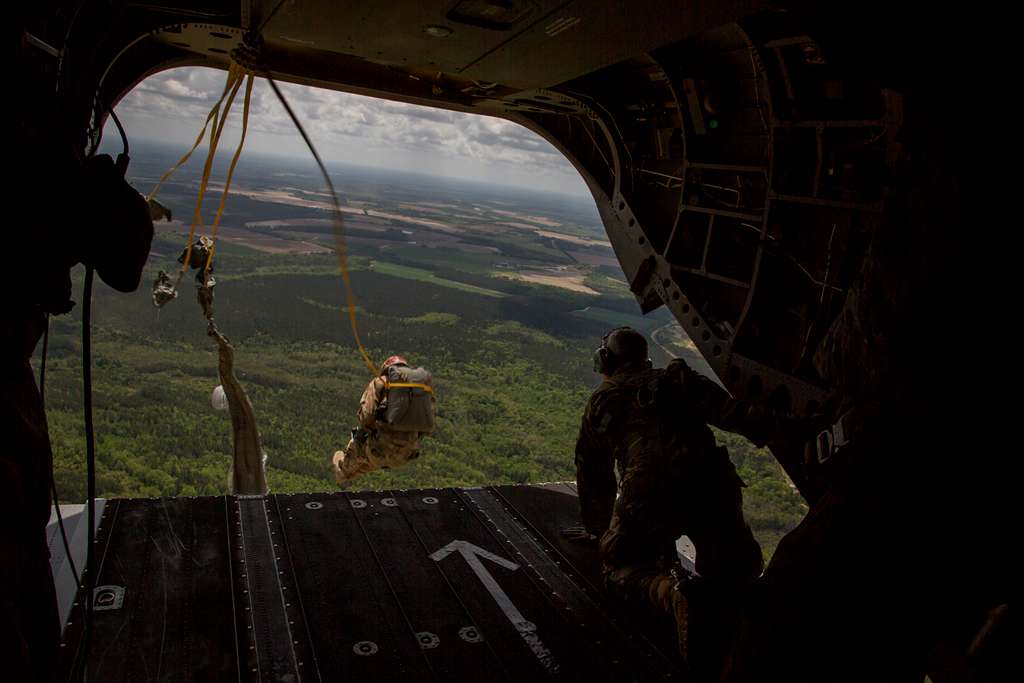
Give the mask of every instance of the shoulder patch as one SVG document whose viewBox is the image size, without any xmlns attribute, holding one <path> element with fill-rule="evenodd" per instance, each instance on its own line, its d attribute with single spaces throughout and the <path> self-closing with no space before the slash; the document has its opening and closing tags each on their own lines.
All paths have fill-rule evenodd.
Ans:
<svg viewBox="0 0 1024 683">
<path fill-rule="evenodd" d="M 600 419 L 595 427 L 595 432 L 600 433 L 605 433 L 610 426 L 613 419 L 613 414 L 609 411 L 604 411 Z"/>
</svg>

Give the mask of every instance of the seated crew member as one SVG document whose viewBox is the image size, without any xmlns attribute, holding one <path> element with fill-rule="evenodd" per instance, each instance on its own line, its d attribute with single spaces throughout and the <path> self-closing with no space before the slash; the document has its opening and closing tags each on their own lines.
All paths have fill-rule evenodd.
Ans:
<svg viewBox="0 0 1024 683">
<path fill-rule="evenodd" d="M 772 417 L 755 415 L 748 404 L 732 399 L 722 387 L 692 370 L 683 360 L 673 360 L 666 369 L 652 369 L 644 336 L 628 327 L 609 331 L 594 357 L 595 369 L 604 379 L 586 406 L 574 455 L 583 526 L 564 531 L 569 540 L 598 542 L 607 590 L 621 598 L 648 602 L 676 617 L 680 650 L 698 681 L 716 679 L 734 630 L 741 596 L 762 570 L 762 552 L 742 514 L 742 483 L 724 447 L 718 446 L 708 423 L 730 431 L 741 431 L 758 444 L 775 428 Z M 685 533 L 696 546 L 696 577 L 681 570 L 674 542 Z"/>
<path fill-rule="evenodd" d="M 370 382 L 363 393 L 357 415 L 359 426 L 352 430 L 352 437 L 344 450 L 335 452 L 332 460 L 336 481 L 343 484 L 363 474 L 377 470 L 399 467 L 419 456 L 420 438 L 432 434 L 436 409 L 431 386 L 432 378 L 429 372 L 422 368 L 411 368 L 404 357 L 390 356 L 382 365 L 381 374 Z"/>
</svg>

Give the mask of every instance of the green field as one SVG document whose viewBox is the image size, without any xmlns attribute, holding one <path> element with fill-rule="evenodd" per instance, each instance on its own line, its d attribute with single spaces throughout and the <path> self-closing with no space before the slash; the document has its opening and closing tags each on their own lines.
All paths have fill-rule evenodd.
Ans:
<svg viewBox="0 0 1024 683">
<path fill-rule="evenodd" d="M 605 309 L 598 306 L 590 306 L 585 309 L 571 312 L 573 316 L 606 324 L 610 327 L 629 326 L 639 330 L 645 331 L 660 324 L 660 321 L 636 315 Z"/>
<path fill-rule="evenodd" d="M 597 295 L 497 277 L 496 272 L 554 266 L 572 259 L 528 230 L 492 230 L 479 226 L 461 236 L 469 243 L 493 246 L 499 253 L 478 253 L 397 242 L 383 246 L 351 245 L 350 263 L 361 339 L 376 360 L 398 353 L 433 372 L 439 409 L 437 431 L 423 443 L 422 456 L 407 467 L 373 473 L 354 482 L 353 489 L 413 488 L 570 480 L 574 477 L 573 452 L 581 411 L 599 378 L 591 371 L 591 352 L 609 328 L 627 324 L 648 332 L 672 320 L 663 308 L 643 317 L 621 274 L 604 266 L 585 271 Z M 191 275 L 184 280 L 178 298 L 159 312 L 152 306 L 148 287 L 160 267 L 174 273 L 184 237 L 164 232 L 156 239 L 140 292 L 122 296 L 99 284 L 94 296 L 94 391 L 99 493 L 103 497 L 213 495 L 224 493 L 232 450 L 229 418 L 210 406 L 210 393 L 218 382 L 215 348 L 195 300 Z M 269 460 L 268 483 L 277 492 L 334 490 L 329 457 L 347 442 L 361 393 L 369 378 L 342 310 L 343 295 L 335 254 L 267 253 L 224 241 L 217 247 L 215 319 L 236 347 L 236 371 L 251 398 Z M 63 499 L 79 501 L 85 497 L 80 365 L 79 307 L 52 321 L 46 392 L 57 483 Z M 770 454 L 735 436 L 722 435 L 745 482 L 746 513 L 767 554 L 806 510 Z M 437 201 L 409 184 L 383 187 L 352 177 L 349 198 L 393 213 L 402 202 Z M 234 225 L 260 219 L 323 218 L 323 212 L 246 199 L 229 204 Z M 511 203 L 450 188 L 458 214 L 474 214 L 479 224 Z M 596 236 L 599 231 L 560 202 L 522 209 L 563 222 L 563 231 Z M 238 181 L 251 187 L 273 187 L 274 179 L 267 174 Z M 289 178 L 289 183 L 318 192 L 317 178 Z M 185 186 L 172 186 L 171 197 L 188 198 Z M 75 272 L 75 297 L 80 301 L 81 272 Z"/>
<path fill-rule="evenodd" d="M 389 252 L 406 261 L 434 268 L 447 266 L 466 272 L 482 275 L 487 275 L 494 271 L 496 263 L 507 260 L 499 254 L 475 253 L 439 248 L 427 248 L 417 245 L 394 246 Z"/>
<path fill-rule="evenodd" d="M 353 272 L 360 299 L 360 331 L 374 358 L 401 353 L 435 373 L 439 406 L 438 430 L 423 445 L 423 456 L 406 468 L 374 473 L 356 481 L 354 488 L 385 489 L 569 480 L 574 477 L 573 448 L 582 408 L 597 379 L 589 369 L 591 348 L 610 323 L 626 321 L 605 310 L 598 321 L 570 314 L 571 297 L 559 310 L 557 298 L 535 300 L 541 311 L 504 306 L 517 297 L 499 298 L 422 279 L 410 280 L 407 268 Z M 157 315 L 144 291 L 126 297 L 101 287 L 95 297 L 94 372 L 99 494 L 107 497 L 223 494 L 232 451 L 228 416 L 212 410 L 208 397 L 218 382 L 215 347 L 206 337 L 198 306 L 184 294 Z M 334 490 L 328 459 L 345 444 L 368 373 L 353 346 L 348 325 L 339 312 L 339 289 L 336 275 L 274 273 L 227 281 L 218 287 L 217 322 L 236 346 L 238 374 L 253 402 L 269 460 L 268 481 L 275 492 Z M 47 398 L 57 483 L 64 499 L 81 500 L 85 493 L 78 322 L 70 318 L 58 318 L 53 321 L 47 379 Z M 788 487 L 772 457 L 739 438 L 723 435 L 747 484 L 745 507 L 766 552 L 802 515 L 802 502 Z"/>
<path fill-rule="evenodd" d="M 442 286 L 491 297 L 502 297 L 506 295 L 501 292 L 441 278 L 431 271 L 384 261 L 374 261 L 369 265 L 368 270 L 383 274 Z"/>
</svg>

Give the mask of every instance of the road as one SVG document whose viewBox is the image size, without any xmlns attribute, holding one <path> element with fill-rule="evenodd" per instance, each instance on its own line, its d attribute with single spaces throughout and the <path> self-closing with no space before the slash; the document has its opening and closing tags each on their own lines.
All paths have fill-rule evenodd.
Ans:
<svg viewBox="0 0 1024 683">
<path fill-rule="evenodd" d="M 650 334 L 651 341 L 665 354 L 668 360 L 683 357 L 693 370 L 713 380 L 721 386 L 721 382 L 692 341 L 687 338 L 689 343 L 685 345 L 685 350 L 681 349 L 670 342 L 667 347 L 659 338 L 659 333 L 666 333 L 678 324 L 675 320 L 654 330 Z"/>
<path fill-rule="evenodd" d="M 679 324 L 675 321 L 669 323 L 652 331 L 650 336 L 652 342 L 664 352 L 668 359 L 672 359 L 676 358 L 678 354 L 667 347 L 658 339 L 658 333 L 668 330 Z"/>
</svg>

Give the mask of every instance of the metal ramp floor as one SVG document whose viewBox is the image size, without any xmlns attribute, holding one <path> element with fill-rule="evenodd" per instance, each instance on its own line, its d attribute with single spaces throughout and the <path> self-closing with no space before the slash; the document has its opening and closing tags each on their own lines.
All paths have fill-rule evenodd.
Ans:
<svg viewBox="0 0 1024 683">
<path fill-rule="evenodd" d="M 578 504 L 571 484 L 464 489 L 271 495 L 264 498 L 217 497 L 107 500 L 97 540 L 98 571 L 93 636 L 88 652 L 90 680 L 435 681 L 523 681 L 539 679 L 603 681 L 682 680 L 671 620 L 610 603 L 600 590 L 596 550 L 564 542 L 557 531 L 578 522 Z M 77 602 L 64 629 L 62 668 L 67 673 L 81 647 L 83 614 Z"/>
</svg>

